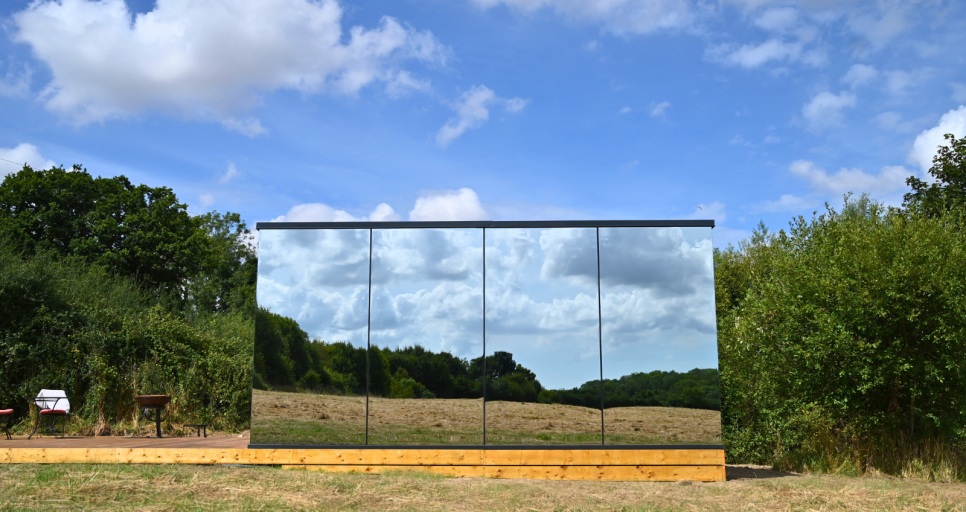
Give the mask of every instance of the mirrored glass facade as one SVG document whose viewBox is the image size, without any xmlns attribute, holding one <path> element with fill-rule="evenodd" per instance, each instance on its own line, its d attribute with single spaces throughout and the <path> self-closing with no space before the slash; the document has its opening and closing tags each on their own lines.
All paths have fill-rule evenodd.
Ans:
<svg viewBox="0 0 966 512">
<path fill-rule="evenodd" d="M 665 228 L 600 228 L 600 275 L 604 393 L 604 427 L 606 444 L 624 445 L 671 444 L 721 444 L 720 403 L 714 297 L 713 252 L 711 228 L 669 227 Z"/>
<path fill-rule="evenodd" d="M 372 305 L 370 348 L 370 386 L 369 443 L 380 445 L 478 445 L 483 443 L 483 410 L 482 391 L 476 383 L 477 375 L 469 376 L 469 361 L 483 352 L 482 229 L 425 229 L 373 230 Z"/>
<path fill-rule="evenodd" d="M 594 228 L 559 228 L 555 229 L 489 229 L 486 233 L 486 383 L 486 444 L 563 444 L 601 444 L 601 417 L 599 409 L 600 377 L 600 360 L 598 319 L 596 232 Z"/>
<path fill-rule="evenodd" d="M 252 426 L 252 445 L 489 446 L 560 446 L 721 445 L 711 221 L 610 223 L 432 223 L 423 227 L 408 223 L 261 224 L 260 230 Z"/>
<path fill-rule="evenodd" d="M 357 445 L 366 442 L 366 356 L 368 323 L 369 253 L 369 230 L 260 230 L 255 351 L 255 387 L 253 395 L 251 439 L 256 444 Z"/>
</svg>

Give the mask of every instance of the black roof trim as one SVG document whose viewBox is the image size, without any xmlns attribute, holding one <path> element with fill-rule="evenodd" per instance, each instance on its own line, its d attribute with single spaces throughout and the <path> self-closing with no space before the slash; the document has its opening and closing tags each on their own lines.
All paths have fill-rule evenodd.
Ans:
<svg viewBox="0 0 966 512">
<path fill-rule="evenodd" d="M 584 228 L 607 227 L 709 227 L 714 228 L 715 220 L 584 220 L 574 221 L 448 221 L 426 222 L 256 222 L 256 230 L 269 229 L 407 229 L 430 228 Z"/>
<path fill-rule="evenodd" d="M 552 445 L 413 445 L 306 445 L 272 444 L 249 444 L 248 449 L 306 449 L 339 450 L 357 449 L 368 450 L 384 449 L 405 450 L 541 450 L 703 450 L 722 450 L 726 447 L 720 444 L 704 445 L 683 444 L 679 445 Z"/>
</svg>

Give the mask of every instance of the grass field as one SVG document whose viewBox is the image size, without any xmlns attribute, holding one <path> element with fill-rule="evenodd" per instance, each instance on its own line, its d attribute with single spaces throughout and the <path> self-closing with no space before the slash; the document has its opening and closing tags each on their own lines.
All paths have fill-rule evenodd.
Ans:
<svg viewBox="0 0 966 512">
<path fill-rule="evenodd" d="M 235 467 L 172 465 L 0 465 L 0 511 L 85 509 L 138 510 L 464 510 L 645 510 L 966 510 L 966 484 L 941 484 L 882 477 L 801 476 L 776 473 L 763 469 L 729 468 L 729 481 L 713 483 L 594 482 L 501 480 L 470 478 L 450 478 L 418 473 L 397 473 L 385 475 L 335 474 L 283 470 L 271 467 Z"/>
<path fill-rule="evenodd" d="M 364 397 L 275 392 L 253 390 L 252 442 L 258 444 L 365 444 L 366 406 Z M 429 444 L 482 445 L 483 401 L 478 399 L 399 399 L 369 398 L 369 443 L 384 445 L 425 445 Z M 601 415 L 598 409 L 556 404 L 521 403 L 493 401 L 486 404 L 487 444 L 600 444 Z M 648 407 L 607 408 L 604 417 L 607 444 L 721 444 L 720 412 L 680 408 Z"/>
</svg>

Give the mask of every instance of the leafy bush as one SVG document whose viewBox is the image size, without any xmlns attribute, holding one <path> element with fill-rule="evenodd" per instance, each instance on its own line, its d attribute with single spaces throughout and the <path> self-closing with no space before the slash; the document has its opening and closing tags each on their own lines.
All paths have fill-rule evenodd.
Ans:
<svg viewBox="0 0 966 512">
<path fill-rule="evenodd" d="M 848 199 L 841 213 L 832 209 L 809 220 L 800 217 L 792 222 L 789 230 L 770 235 L 762 226 L 749 241 L 715 254 L 720 364 L 722 371 L 724 437 L 730 460 L 776 464 L 789 469 L 851 467 L 858 471 L 874 468 L 898 474 L 926 445 L 943 446 L 944 457 L 960 458 L 966 445 L 966 240 L 961 231 L 962 219 L 952 216 L 928 217 L 897 210 L 888 210 L 864 197 L 858 200 Z"/>
<path fill-rule="evenodd" d="M 72 402 L 79 427 L 98 433 L 110 433 L 118 424 L 135 420 L 138 410 L 132 398 L 136 394 L 172 394 L 172 419 L 203 421 L 228 429 L 246 428 L 250 418 L 252 323 L 241 313 L 214 315 L 199 314 L 189 321 L 176 316 L 155 304 L 129 279 L 110 275 L 106 270 L 74 259 L 62 259 L 43 251 L 25 259 L 7 244 L 0 244 L 0 353 L 5 354 L 0 360 L 0 402 L 14 409 L 19 418 L 27 417 L 29 400 L 42 388 L 65 389 Z"/>
</svg>

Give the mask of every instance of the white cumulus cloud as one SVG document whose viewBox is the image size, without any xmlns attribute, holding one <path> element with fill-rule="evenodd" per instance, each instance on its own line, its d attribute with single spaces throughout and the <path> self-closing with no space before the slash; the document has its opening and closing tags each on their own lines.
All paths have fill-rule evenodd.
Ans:
<svg viewBox="0 0 966 512">
<path fill-rule="evenodd" d="M 789 194 L 783 194 L 778 200 L 772 201 L 767 201 L 761 205 L 761 209 L 765 211 L 775 212 L 798 211 L 814 207 L 816 205 L 815 201 L 809 198 L 801 197 Z"/>
<path fill-rule="evenodd" d="M 0 80 L 0 96 L 17 97 L 25 96 L 29 93 L 32 74 L 31 69 L 25 66 L 18 70 L 13 68 L 4 75 Z"/>
<path fill-rule="evenodd" d="M 227 183 L 231 180 L 239 176 L 240 174 L 236 167 L 234 163 L 229 162 L 228 166 L 227 171 L 219 180 L 220 183 Z"/>
<path fill-rule="evenodd" d="M 443 190 L 426 192 L 418 199 L 409 214 L 409 221 L 451 221 L 484 220 L 488 217 L 477 195 L 472 189 L 466 188 L 455 190 Z"/>
<path fill-rule="evenodd" d="M 817 133 L 832 127 L 840 126 L 844 122 L 843 109 L 855 106 L 856 97 L 853 93 L 843 92 L 837 95 L 826 91 L 818 94 L 802 108 L 802 113 L 808 125 L 809 130 Z"/>
<path fill-rule="evenodd" d="M 966 106 L 960 106 L 959 108 L 948 112 L 942 116 L 937 126 L 924 131 L 917 136 L 907 158 L 908 162 L 917 166 L 924 172 L 932 166 L 932 160 L 936 153 L 937 147 L 945 144 L 944 134 L 951 133 L 959 138 L 966 137 Z"/>
<path fill-rule="evenodd" d="M 771 61 L 794 60 L 798 59 L 802 53 L 802 45 L 798 43 L 790 43 L 777 38 L 773 38 L 759 44 L 744 44 L 739 47 L 729 44 L 713 46 L 708 49 L 707 56 L 712 60 L 745 68 L 756 68 Z"/>
<path fill-rule="evenodd" d="M 816 192 L 829 194 L 840 195 L 850 192 L 857 194 L 867 192 L 872 194 L 881 193 L 888 193 L 905 186 L 905 180 L 912 173 L 901 166 L 884 166 L 878 175 L 868 174 L 858 168 L 844 168 L 834 174 L 830 174 L 810 161 L 798 160 L 790 165 L 789 170 L 792 174 L 808 181 Z"/>
<path fill-rule="evenodd" d="M 12 148 L 0 148 L 0 159 L 5 160 L 0 162 L 0 178 L 16 172 L 20 170 L 24 164 L 31 166 L 34 170 L 45 170 L 57 165 L 52 161 L 43 157 L 38 149 L 35 145 L 27 143 L 22 143 Z"/>
<path fill-rule="evenodd" d="M 507 112 L 513 113 L 521 111 L 530 100 L 518 98 L 505 99 L 498 97 L 494 91 L 483 85 L 479 85 L 471 88 L 461 95 L 459 99 L 451 105 L 458 115 L 450 120 L 439 130 L 436 136 L 436 141 L 439 146 L 446 147 L 455 139 L 469 129 L 476 128 L 480 126 L 489 119 L 489 108 L 495 104 L 502 104 Z"/>
<path fill-rule="evenodd" d="M 496 0 L 470 0 L 482 8 L 491 8 L 502 4 L 519 11 L 530 12 L 545 8 L 551 9 L 560 15 L 575 21 L 595 23 L 612 33 L 621 35 L 632 34 L 645 34 L 664 29 L 676 29 L 688 27 L 697 19 L 694 7 L 686 0 Z"/>
<path fill-rule="evenodd" d="M 853 64 L 841 80 L 853 89 L 869 83 L 878 76 L 878 72 L 873 66 L 862 64 Z"/>
<path fill-rule="evenodd" d="M 399 221 L 399 215 L 387 204 L 381 203 L 366 217 L 356 217 L 346 212 L 322 203 L 307 203 L 293 206 L 287 214 L 273 219 L 273 222 L 324 222 Z"/>
<path fill-rule="evenodd" d="M 202 209 L 206 209 L 210 206 L 215 203 L 216 200 L 213 194 L 209 193 L 204 193 L 199 196 L 199 202 Z"/>
<path fill-rule="evenodd" d="M 12 16 L 13 38 L 30 46 L 35 56 L 49 67 L 53 78 L 41 95 L 48 109 L 62 114 L 80 124 L 131 115 L 149 109 L 223 122 L 226 127 L 250 136 L 265 132 L 256 119 L 238 119 L 237 115 L 256 106 L 262 93 L 285 88 L 307 93 L 327 91 L 352 95 L 373 82 L 400 82 L 399 62 L 408 58 L 437 64 L 445 61 L 446 50 L 430 32 L 420 32 L 385 16 L 376 28 L 353 27 L 345 34 L 342 27 L 343 10 L 336 0 L 211 0 L 202 2 L 187 0 L 159 0 L 150 12 L 134 15 L 122 0 L 39 0 Z"/>
<path fill-rule="evenodd" d="M 651 117 L 664 117 L 667 109 L 671 107 L 670 103 L 666 101 L 660 103 L 652 105 L 650 113 Z"/>
</svg>

